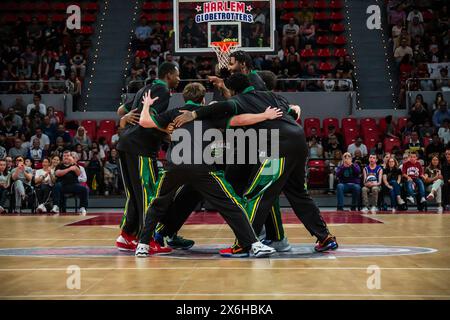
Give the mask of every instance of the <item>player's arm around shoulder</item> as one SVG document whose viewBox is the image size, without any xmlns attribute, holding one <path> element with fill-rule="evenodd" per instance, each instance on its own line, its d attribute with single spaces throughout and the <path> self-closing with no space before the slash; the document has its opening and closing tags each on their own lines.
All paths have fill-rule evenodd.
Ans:
<svg viewBox="0 0 450 320">
<path fill-rule="evenodd" d="M 269 106 L 263 113 L 255 114 L 243 114 L 232 117 L 229 122 L 229 127 L 248 126 L 253 125 L 264 121 L 276 119 L 282 117 L 283 113 L 281 109 L 275 108 Z"/>
</svg>

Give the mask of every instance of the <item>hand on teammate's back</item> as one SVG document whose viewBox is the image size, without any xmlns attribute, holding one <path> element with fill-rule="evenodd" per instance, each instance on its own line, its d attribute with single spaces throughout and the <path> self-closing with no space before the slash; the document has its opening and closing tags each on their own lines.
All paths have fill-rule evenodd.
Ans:
<svg viewBox="0 0 450 320">
<path fill-rule="evenodd" d="M 195 118 L 193 112 L 192 112 L 185 110 L 180 110 L 180 111 L 182 114 L 176 117 L 174 121 L 175 127 L 180 127 L 186 123 L 193 121 Z"/>
<path fill-rule="evenodd" d="M 136 125 L 139 123 L 140 115 L 137 108 L 136 108 L 127 113 L 124 117 L 127 123 L 132 125 Z"/>
<path fill-rule="evenodd" d="M 267 120 L 272 120 L 277 118 L 282 117 L 283 113 L 281 109 L 277 108 L 272 108 L 274 107 L 269 106 L 265 111 L 264 113 L 266 117 Z"/>
<path fill-rule="evenodd" d="M 224 86 L 224 80 L 216 76 L 208 76 L 208 80 L 216 87 L 219 88 L 223 88 Z"/>
</svg>

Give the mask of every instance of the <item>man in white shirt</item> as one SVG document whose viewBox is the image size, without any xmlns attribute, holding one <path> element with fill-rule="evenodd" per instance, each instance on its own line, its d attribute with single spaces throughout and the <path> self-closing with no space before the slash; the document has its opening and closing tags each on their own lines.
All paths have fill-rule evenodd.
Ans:
<svg viewBox="0 0 450 320">
<path fill-rule="evenodd" d="M 406 20 L 409 22 L 407 23 L 411 23 L 415 17 L 417 17 L 419 21 L 419 23 L 423 23 L 424 21 L 422 13 L 416 8 L 413 11 L 409 12 L 409 13 Z"/>
<path fill-rule="evenodd" d="M 395 49 L 394 54 L 395 60 L 396 58 L 397 63 L 400 63 L 403 58 L 406 54 L 408 54 L 412 57 L 413 56 L 413 52 L 411 47 L 407 45 L 407 40 L 403 38 L 401 41 L 401 45 Z"/>
<path fill-rule="evenodd" d="M 42 129 L 40 128 L 36 128 L 36 134 L 32 136 L 30 140 L 31 144 L 32 144 L 34 139 L 36 138 L 39 139 L 40 143 L 40 148 L 42 148 L 44 150 L 48 150 L 50 144 L 50 140 L 48 136 L 47 135 L 42 133 Z"/>
<path fill-rule="evenodd" d="M 43 116 L 45 116 L 47 113 L 47 109 L 45 104 L 41 103 L 41 95 L 38 93 L 36 93 L 33 98 L 33 103 L 27 105 L 27 115 L 30 115 L 30 113 L 32 118 L 36 112 L 38 112 Z"/>
<path fill-rule="evenodd" d="M 282 46 L 283 50 L 286 50 L 288 41 L 292 42 L 293 41 L 295 45 L 295 49 L 298 50 L 299 46 L 299 36 L 300 28 L 295 22 L 294 18 L 290 18 L 289 20 L 289 24 L 284 25 L 283 30 Z"/>
<path fill-rule="evenodd" d="M 266 21 L 266 17 L 265 16 L 262 12 L 260 8 L 256 8 L 254 15 L 253 14 L 254 19 L 254 23 L 260 22 L 262 25 L 265 25 Z"/>
<path fill-rule="evenodd" d="M 85 185 L 86 185 L 87 179 L 87 175 L 85 169 L 82 165 L 79 165 L 80 171 L 80 175 L 78 176 L 78 180 L 80 184 Z M 75 152 L 71 152 L 71 155 L 74 160 L 75 163 L 78 163 L 79 159 L 78 154 Z"/>
<path fill-rule="evenodd" d="M 355 143 L 349 145 L 347 150 L 352 156 L 353 157 L 355 156 L 355 152 L 356 150 L 360 150 L 362 157 L 364 157 L 368 155 L 368 151 L 366 145 L 363 144 L 362 138 L 358 137 L 355 142 Z"/>
<path fill-rule="evenodd" d="M 450 141 L 450 122 L 448 119 L 444 119 L 441 126 L 438 131 L 439 138 L 443 140 L 444 145 L 447 145 Z"/>
</svg>

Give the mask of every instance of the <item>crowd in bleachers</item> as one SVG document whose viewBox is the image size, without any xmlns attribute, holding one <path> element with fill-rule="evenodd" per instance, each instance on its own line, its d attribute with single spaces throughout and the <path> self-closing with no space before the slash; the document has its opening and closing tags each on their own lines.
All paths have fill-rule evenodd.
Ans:
<svg viewBox="0 0 450 320">
<path fill-rule="evenodd" d="M 59 207 L 65 205 L 62 203 L 64 193 L 74 193 L 65 189 L 55 192 L 58 182 L 63 182 L 65 178 L 57 177 L 55 171 L 59 163 L 63 163 L 66 151 L 70 152 L 70 164 L 77 164 L 82 172 L 77 182 L 83 188 L 75 192 L 81 193 L 85 190 L 92 194 L 119 194 L 123 191 L 119 173 L 120 169 L 116 147 L 119 138 L 114 120 L 101 120 L 97 126 L 96 120 L 66 121 L 62 112 L 55 111 L 53 107 L 43 104 L 39 93 L 35 93 L 32 103 L 26 105 L 20 96 L 16 100 L 11 106 L 1 106 L 0 122 L 0 212 L 6 210 L 7 194 L 10 194 L 9 205 L 11 210 L 20 211 L 21 206 L 30 206 L 31 196 L 36 192 L 37 201 L 36 206 L 40 211 L 59 211 Z M 14 174 L 20 168 L 21 174 Z M 87 205 L 82 206 L 85 210 Z"/>
<path fill-rule="evenodd" d="M 342 13 L 343 2 L 338 0 L 326 1 L 309 1 L 277 1 L 277 26 L 280 51 L 273 55 L 254 55 L 254 69 L 273 71 L 279 79 L 293 79 L 289 80 L 278 81 L 277 90 L 294 91 L 349 91 L 353 86 L 353 65 L 350 57 L 344 47 L 347 42 L 343 21 L 344 17 Z M 202 56 L 192 57 L 179 57 L 173 56 L 173 25 L 170 14 L 173 4 L 155 0 L 145 2 L 143 6 L 143 13 L 135 31 L 132 47 L 135 57 L 124 84 L 130 92 L 137 92 L 146 79 L 152 80 L 157 77 L 157 66 L 164 61 L 174 61 L 179 65 L 182 79 L 206 80 L 208 75 L 216 74 L 215 58 Z M 197 41 L 203 32 L 191 19 L 186 24 L 181 32 L 184 42 Z M 254 10 L 253 14 L 256 22 L 264 20 L 268 13 L 261 10 Z M 300 81 L 301 78 L 323 78 L 323 81 Z M 155 7 L 159 9 L 157 14 L 154 14 Z M 178 89 L 183 89 L 183 83 Z"/>
<path fill-rule="evenodd" d="M 430 75 L 428 63 L 449 63 L 450 45 L 450 31 L 448 5 L 448 1 L 431 1 L 389 0 L 387 3 L 389 28 L 394 57 L 398 68 L 400 87 L 400 105 L 405 106 L 405 93 L 409 86 L 409 91 L 422 90 L 420 91 L 450 90 L 450 82 L 448 72 L 448 67 L 442 67 L 437 74 Z M 416 80 L 406 81 L 412 78 L 417 78 Z"/>
<path fill-rule="evenodd" d="M 340 121 L 334 118 L 324 119 L 322 123 L 318 118 L 304 118 L 303 123 L 309 144 L 309 186 L 327 188 L 329 193 L 337 193 L 339 211 L 343 209 L 344 193 L 351 192 L 354 196 L 352 207 L 375 211 L 377 207 L 387 208 L 378 202 L 369 201 L 367 194 L 372 194 L 378 200 L 378 193 L 392 194 L 391 206 L 394 210 L 405 205 L 403 199 L 409 199 L 409 203 L 417 203 L 421 209 L 427 201 L 436 200 L 440 212 L 450 203 L 448 198 L 450 173 L 450 147 L 450 112 L 447 108 L 447 103 L 443 98 L 442 94 L 438 92 L 435 103 L 439 106 L 433 113 L 428 113 L 428 108 L 423 107 L 423 99 L 419 94 L 415 101 L 416 107 L 411 109 L 409 116 L 395 119 L 390 116 L 381 119 L 369 118 L 358 119 L 352 118 L 345 118 Z M 413 178 L 414 193 L 406 175 L 391 175 L 390 171 L 402 168 L 403 164 L 413 161 L 411 157 L 417 157 L 417 169 L 411 169 L 403 174 L 408 174 L 413 171 L 418 174 Z M 373 175 L 377 186 L 366 187 L 367 183 L 372 184 Z M 418 200 L 411 199 L 414 195 L 418 195 Z M 384 175 L 379 169 L 385 170 Z M 397 183 L 390 183 L 394 179 Z M 390 164 L 396 165 L 390 168 Z"/>
</svg>

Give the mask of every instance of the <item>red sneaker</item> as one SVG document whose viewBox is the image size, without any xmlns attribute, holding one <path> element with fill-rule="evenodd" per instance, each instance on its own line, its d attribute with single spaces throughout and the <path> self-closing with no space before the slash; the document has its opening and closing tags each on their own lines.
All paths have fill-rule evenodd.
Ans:
<svg viewBox="0 0 450 320">
<path fill-rule="evenodd" d="M 157 242 L 153 240 L 155 239 L 151 239 L 150 244 L 150 250 L 152 254 L 167 254 L 172 252 L 172 249 L 167 247 L 163 247 Z"/>
<path fill-rule="evenodd" d="M 238 245 L 232 245 L 234 246 L 224 249 L 220 250 L 219 252 L 222 257 L 227 257 L 240 258 L 249 257 L 249 251 L 244 249 Z"/>
<path fill-rule="evenodd" d="M 121 251 L 135 251 L 138 244 L 138 239 L 134 236 L 132 236 L 128 234 L 123 231 L 121 231 L 121 233 L 117 239 L 116 240 L 116 247 Z"/>
</svg>

